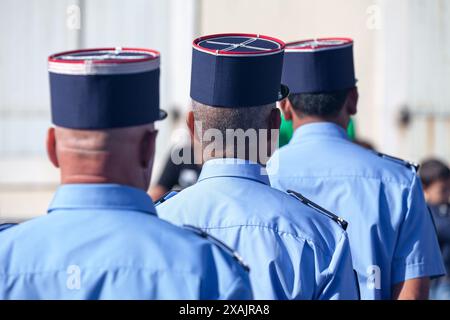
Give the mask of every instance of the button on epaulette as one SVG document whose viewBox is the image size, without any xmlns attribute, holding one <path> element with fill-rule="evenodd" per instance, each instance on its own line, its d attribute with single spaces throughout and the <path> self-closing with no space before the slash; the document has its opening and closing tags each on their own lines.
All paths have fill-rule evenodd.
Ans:
<svg viewBox="0 0 450 320">
<path fill-rule="evenodd" d="M 161 197 L 155 201 L 154 200 L 154 205 L 157 206 L 171 198 L 179 193 L 179 191 L 175 190 L 171 190 L 166 193 Z"/>
<path fill-rule="evenodd" d="M 405 166 L 408 168 L 413 169 L 417 172 L 419 169 L 420 165 L 416 163 L 388 155 L 384 154 L 380 152 L 376 152 L 376 154 L 380 157 L 396 162 Z"/>
<path fill-rule="evenodd" d="M 247 265 L 239 254 L 227 245 L 220 240 L 216 238 L 199 228 L 191 225 L 183 225 L 184 228 L 189 230 L 202 237 L 203 238 L 207 239 L 217 246 L 219 247 L 229 254 L 249 273 L 250 269 L 248 265 Z"/>
<path fill-rule="evenodd" d="M 324 215 L 328 217 L 334 221 L 345 230 L 347 229 L 348 223 L 347 221 L 327 210 L 315 203 L 305 197 L 301 194 L 295 191 L 291 190 L 287 190 L 287 193 L 303 203 L 308 206 L 314 209 Z"/>
</svg>

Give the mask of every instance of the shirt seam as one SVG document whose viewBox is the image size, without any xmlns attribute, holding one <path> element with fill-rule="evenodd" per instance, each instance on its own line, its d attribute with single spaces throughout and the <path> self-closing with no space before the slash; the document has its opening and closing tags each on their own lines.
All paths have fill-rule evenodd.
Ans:
<svg viewBox="0 0 450 320">
<path fill-rule="evenodd" d="M 93 267 L 89 267 L 83 266 L 79 268 L 83 268 L 81 269 L 86 270 L 104 271 L 109 272 L 118 271 L 122 269 L 127 269 L 127 270 L 131 269 L 134 271 L 150 271 L 154 273 L 158 273 L 171 271 L 191 274 L 195 273 L 192 271 L 181 269 L 173 269 L 167 270 L 161 269 L 153 270 L 150 268 L 141 267 L 125 266 L 121 266 L 109 268 Z M 0 272 L 0 276 L 16 276 L 35 275 L 55 273 L 62 273 L 60 272 L 66 273 L 68 269 L 56 269 L 52 270 L 33 271 L 15 272 Z"/>
<path fill-rule="evenodd" d="M 377 180 L 386 183 L 391 183 L 404 187 L 410 187 L 410 180 L 406 183 L 399 182 L 394 179 L 389 179 L 372 176 L 358 175 L 346 174 L 348 175 L 307 175 L 309 176 L 297 175 L 293 174 L 289 176 L 274 175 L 279 179 L 281 178 L 284 179 L 290 179 L 294 178 L 307 179 L 324 178 L 331 179 L 335 178 L 338 179 L 351 178 L 368 179 Z"/>
<path fill-rule="evenodd" d="M 197 226 L 200 228 L 205 230 L 220 229 L 238 228 L 247 227 L 254 227 L 267 229 L 272 231 L 280 235 L 288 235 L 294 238 L 298 241 L 308 242 L 309 243 L 313 243 L 315 247 L 316 247 L 328 258 L 332 257 L 333 256 L 329 253 L 319 244 L 312 239 L 308 237 L 301 236 L 290 232 L 280 230 L 269 226 L 261 225 L 245 224 L 247 225 L 241 225 L 221 226 L 217 226 L 213 227 L 209 226 L 208 227 L 204 226 Z M 342 233 L 341 236 L 342 238 Z"/>
</svg>

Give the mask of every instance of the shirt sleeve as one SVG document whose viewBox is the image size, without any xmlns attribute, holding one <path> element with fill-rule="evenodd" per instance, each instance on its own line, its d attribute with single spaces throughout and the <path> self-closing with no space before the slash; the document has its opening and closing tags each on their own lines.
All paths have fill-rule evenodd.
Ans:
<svg viewBox="0 0 450 320">
<path fill-rule="evenodd" d="M 409 191 L 407 195 L 404 219 L 400 228 L 396 247 L 394 253 L 392 268 L 392 285 L 405 281 L 409 279 L 424 277 L 434 277 L 444 275 L 445 271 L 438 243 L 435 229 L 431 215 L 426 205 L 421 184 L 417 175 L 414 175 Z"/>
<path fill-rule="evenodd" d="M 359 289 L 356 274 L 353 269 L 351 253 L 347 233 L 343 231 L 341 238 L 337 244 L 329 265 L 325 279 L 318 297 L 319 300 L 356 300 L 360 299 Z"/>
</svg>

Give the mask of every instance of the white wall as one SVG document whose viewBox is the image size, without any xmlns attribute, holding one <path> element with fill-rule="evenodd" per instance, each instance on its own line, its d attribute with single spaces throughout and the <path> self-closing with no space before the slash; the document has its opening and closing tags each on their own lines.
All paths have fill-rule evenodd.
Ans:
<svg viewBox="0 0 450 320">
<path fill-rule="evenodd" d="M 383 116 L 377 124 L 378 137 L 387 151 L 418 161 L 428 156 L 437 156 L 450 162 L 450 5 L 450 1 L 444 0 L 425 1 L 421 0 L 400 0 L 394 1 L 382 0 L 383 14 L 383 26 L 377 50 L 380 60 L 378 64 L 377 74 L 381 89 L 378 98 L 379 109 Z M 411 112 L 412 116 L 410 124 L 404 127 L 399 125 L 398 118 L 399 110 L 406 106 Z"/>
</svg>

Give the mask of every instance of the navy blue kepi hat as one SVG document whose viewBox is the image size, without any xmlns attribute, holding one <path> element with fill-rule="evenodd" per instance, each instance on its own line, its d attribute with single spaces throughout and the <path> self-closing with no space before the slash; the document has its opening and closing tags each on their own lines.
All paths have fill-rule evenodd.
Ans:
<svg viewBox="0 0 450 320">
<path fill-rule="evenodd" d="M 166 113 L 159 108 L 159 96 L 160 56 L 159 52 L 148 49 L 114 48 L 104 48 L 102 49 L 89 49 L 59 53 L 50 56 L 48 66 L 50 81 L 52 120 L 54 125 L 67 128 L 78 129 L 98 129 L 115 128 L 142 125 L 166 118 Z"/>
<path fill-rule="evenodd" d="M 356 83 L 353 58 L 353 41 L 348 38 L 323 38 L 294 42 L 286 44 L 283 68 L 282 82 L 288 85 L 291 93 L 312 93 L 329 92 L 353 88 Z"/>
<path fill-rule="evenodd" d="M 265 105 L 282 99 L 288 95 L 289 91 L 286 86 L 281 85 L 281 75 L 284 49 L 285 45 L 281 40 L 265 36 L 253 34 L 236 34 L 221 34 L 205 36 L 194 40 L 193 47 L 191 82 L 190 96 L 194 100 L 203 104 L 216 107 L 231 107 L 235 108 Z"/>
</svg>

